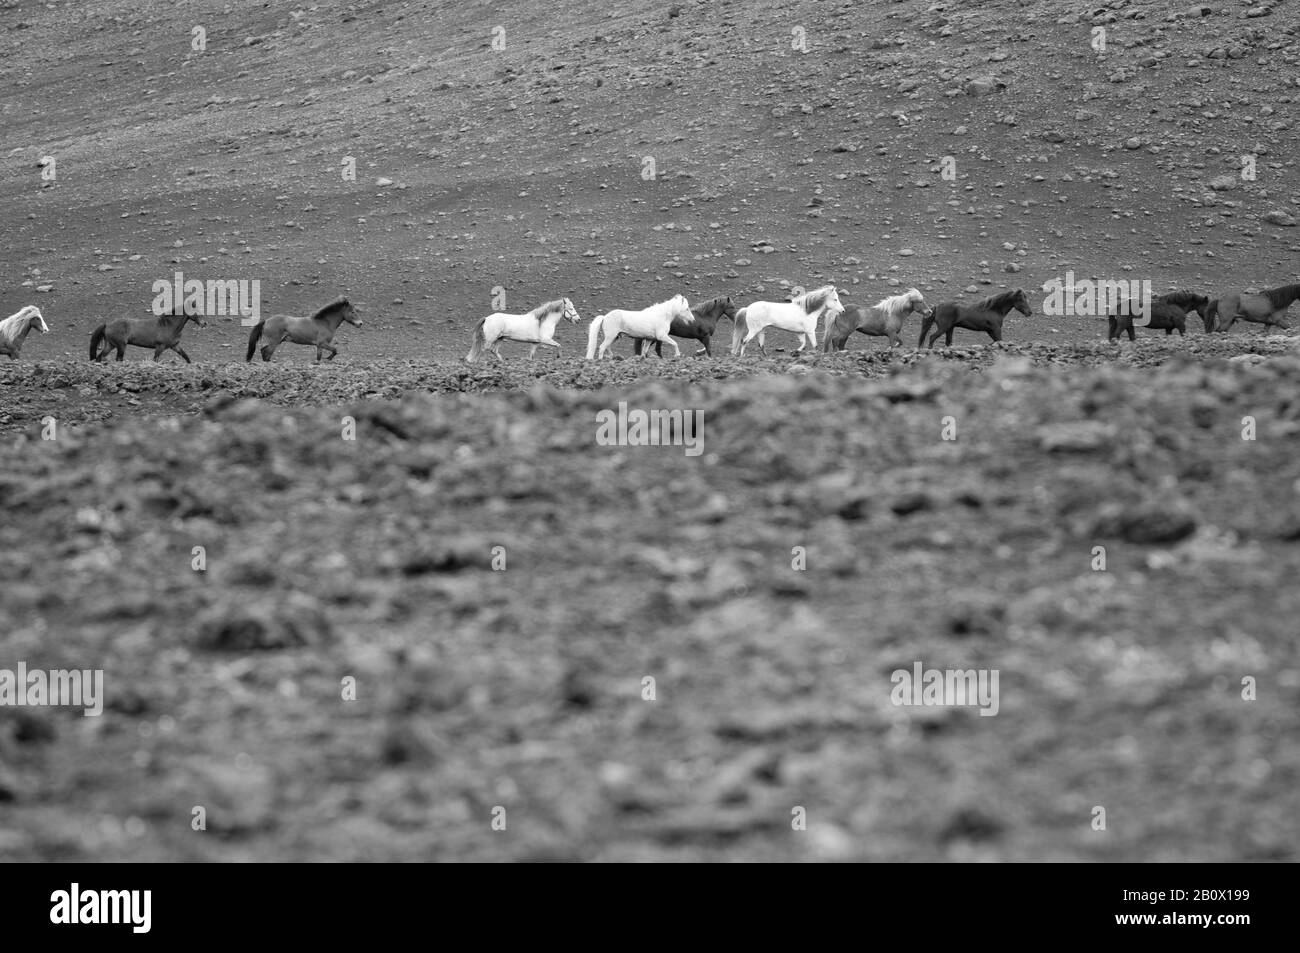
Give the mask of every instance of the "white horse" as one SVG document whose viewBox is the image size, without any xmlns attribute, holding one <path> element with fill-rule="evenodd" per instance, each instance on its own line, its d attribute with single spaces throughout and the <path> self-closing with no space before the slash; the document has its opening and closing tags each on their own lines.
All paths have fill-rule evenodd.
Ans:
<svg viewBox="0 0 1300 953">
<path fill-rule="evenodd" d="M 466 358 L 467 362 L 474 363 L 485 349 L 491 353 L 499 360 L 504 360 L 498 349 L 502 340 L 510 340 L 532 344 L 529 354 L 530 358 L 534 357 L 539 346 L 544 345 L 554 347 L 558 352 L 561 346 L 554 338 L 555 328 L 562 317 L 572 323 L 576 323 L 581 319 L 568 297 L 544 303 L 526 314 L 493 313 L 480 320 L 474 329 L 471 348 Z"/>
<path fill-rule="evenodd" d="M 602 328 L 605 335 L 598 357 L 603 358 L 610 347 L 620 334 L 626 334 L 630 337 L 648 339 L 670 344 L 676 357 L 680 357 L 680 348 L 668 332 L 675 319 L 687 324 L 693 324 L 696 319 L 685 296 L 679 294 L 668 300 L 639 311 L 631 311 L 616 309 L 595 317 L 590 326 L 587 359 L 597 359 L 597 346 Z M 643 357 L 648 356 L 649 348 L 643 350 Z"/>
<path fill-rule="evenodd" d="M 41 333 L 48 333 L 49 329 L 38 307 L 29 305 L 0 322 L 0 354 L 7 354 L 12 361 L 18 359 L 24 341 L 33 326 L 37 327 Z"/>
<path fill-rule="evenodd" d="M 766 328 L 772 327 L 797 333 L 802 339 L 796 353 L 808 346 L 815 348 L 817 320 L 824 313 L 837 313 L 844 310 L 835 285 L 827 285 L 795 297 L 789 302 L 758 301 L 738 310 L 733 329 L 732 353 L 743 355 L 747 343 L 756 337 L 761 351 L 765 354 L 764 337 Z M 742 342 L 741 335 L 748 329 Z"/>
</svg>

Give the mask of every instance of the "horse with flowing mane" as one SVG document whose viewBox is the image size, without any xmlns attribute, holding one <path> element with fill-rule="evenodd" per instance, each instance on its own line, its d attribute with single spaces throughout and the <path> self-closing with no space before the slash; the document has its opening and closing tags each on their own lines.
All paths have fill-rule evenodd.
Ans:
<svg viewBox="0 0 1300 953">
<path fill-rule="evenodd" d="M 932 349 L 939 337 L 944 336 L 946 345 L 951 346 L 955 327 L 987 333 L 994 342 L 1001 342 L 1003 324 L 1007 314 L 1013 309 L 1027 317 L 1032 316 L 1032 311 L 1025 293 L 1022 289 L 1013 289 L 988 297 L 968 306 L 964 306 L 954 301 L 944 302 L 936 306 L 931 314 L 923 318 L 917 348 L 923 344 L 932 325 L 935 329 L 928 346 Z"/>
<path fill-rule="evenodd" d="M 261 349 L 262 361 L 269 361 L 276 348 L 285 341 L 297 344 L 317 347 L 316 363 L 320 363 L 325 351 L 329 351 L 329 360 L 333 360 L 339 351 L 331 344 L 334 334 L 341 323 L 346 322 L 360 328 L 362 323 L 356 310 L 344 296 L 327 304 L 310 316 L 273 315 L 254 326 L 250 334 L 245 361 L 251 361 L 261 338 L 267 340 Z"/>
<path fill-rule="evenodd" d="M 900 333 L 907 316 L 914 312 L 927 316 L 931 313 L 921 293 L 914 287 L 903 293 L 885 298 L 875 305 L 863 308 L 851 306 L 839 313 L 827 312 L 824 330 L 823 349 L 826 353 L 844 350 L 852 333 L 858 332 L 871 336 L 884 336 L 889 338 L 891 347 L 901 345 Z"/>
<path fill-rule="evenodd" d="M 154 361 L 158 362 L 167 350 L 175 351 L 186 363 L 193 363 L 180 344 L 181 333 L 188 322 L 193 321 L 198 327 L 205 327 L 206 323 L 197 309 L 179 310 L 174 308 L 172 313 L 149 318 L 123 318 L 101 324 L 92 333 L 88 354 L 92 361 L 103 361 L 110 351 L 117 351 L 116 361 L 123 361 L 128 345 L 154 350 Z"/>
<path fill-rule="evenodd" d="M 18 359 L 25 339 L 32 328 L 36 327 L 41 333 L 48 333 L 49 329 L 38 307 L 32 305 L 28 305 L 0 322 L 0 353 L 9 356 L 12 361 Z"/>
<path fill-rule="evenodd" d="M 1207 296 L 1184 290 L 1154 297 L 1151 303 L 1151 315 L 1146 327 L 1153 330 L 1164 330 L 1167 337 L 1177 330 L 1181 336 L 1185 336 L 1186 314 L 1194 310 L 1206 321 L 1210 303 Z M 1117 309 L 1108 316 L 1108 340 L 1118 340 L 1121 334 L 1126 333 L 1131 341 L 1136 340 L 1132 314 L 1126 309 Z"/>
<path fill-rule="evenodd" d="M 805 346 L 816 348 L 816 330 L 818 318 L 827 313 L 838 313 L 844 310 L 835 285 L 830 284 L 799 294 L 788 302 L 758 301 L 736 311 L 731 351 L 733 355 L 743 355 L 745 348 L 752 339 L 757 338 L 760 350 L 766 357 L 765 342 L 765 330 L 770 327 L 793 332 L 800 336 L 801 342 L 795 353 L 803 351 Z"/>
<path fill-rule="evenodd" d="M 568 297 L 547 302 L 524 314 L 493 313 L 479 321 L 473 332 L 471 348 L 465 359 L 469 363 L 474 363 L 485 350 L 494 355 L 498 361 L 503 360 L 499 350 L 501 341 L 509 340 L 532 344 L 529 358 L 534 357 L 539 346 L 543 345 L 560 350 L 560 344 L 554 340 L 555 327 L 562 318 L 576 324 L 581 319 Z"/>
<path fill-rule="evenodd" d="M 599 358 L 603 358 L 610 347 L 620 334 L 626 334 L 630 337 L 656 340 L 661 343 L 668 343 L 673 347 L 675 356 L 680 358 L 680 347 L 670 335 L 670 330 L 675 320 L 687 325 L 694 323 L 694 315 L 685 296 L 678 294 L 672 298 L 639 311 L 632 311 L 616 309 L 597 316 L 592 320 L 589 330 L 588 360 L 597 359 L 597 346 L 599 341 Z M 600 334 L 604 331 L 604 340 L 600 343 Z"/>
<path fill-rule="evenodd" d="M 687 322 L 675 317 L 669 329 L 670 335 L 699 340 L 703 346 L 695 352 L 711 356 L 711 338 L 715 332 L 718 320 L 723 317 L 735 319 L 736 309 L 730 297 L 718 297 L 701 304 L 693 305 L 690 310 L 695 320 Z M 634 354 L 640 355 L 644 346 L 650 343 L 647 339 L 638 338 L 634 339 Z M 662 342 L 655 340 L 654 345 L 656 355 L 662 357 Z"/>
<path fill-rule="evenodd" d="M 1223 295 L 1214 301 L 1205 316 L 1207 331 L 1228 331 L 1238 319 L 1286 329 L 1291 326 L 1285 316 L 1290 305 L 1300 297 L 1300 282 L 1265 290 L 1257 293 L 1234 292 Z"/>
</svg>

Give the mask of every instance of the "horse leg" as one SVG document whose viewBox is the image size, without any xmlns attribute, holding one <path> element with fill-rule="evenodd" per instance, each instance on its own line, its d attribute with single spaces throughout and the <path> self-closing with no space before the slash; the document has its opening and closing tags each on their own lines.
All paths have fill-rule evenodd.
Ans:
<svg viewBox="0 0 1300 953">
<path fill-rule="evenodd" d="M 634 356 L 641 356 L 645 342 L 644 339 L 638 338 L 634 338 Z"/>
<path fill-rule="evenodd" d="M 657 339 L 656 344 L 656 352 L 661 355 L 661 347 L 662 343 L 668 343 L 674 348 L 674 357 L 680 360 L 681 354 L 680 349 L 675 340 L 665 331 L 662 336 Z"/>
<path fill-rule="evenodd" d="M 1110 315 L 1107 320 L 1108 322 L 1108 331 L 1107 340 L 1115 340 L 1118 336 L 1119 332 L 1117 319 L 1114 315 Z"/>
<path fill-rule="evenodd" d="M 701 336 L 699 339 L 703 344 L 702 348 L 698 348 L 696 354 L 704 353 L 707 356 L 711 356 L 710 344 L 711 342 L 711 335 L 706 334 Z"/>
<path fill-rule="evenodd" d="M 154 351 L 154 356 L 153 358 L 154 362 L 160 362 L 161 356 L 167 348 L 169 346 L 160 344 L 155 346 Z"/>
<path fill-rule="evenodd" d="M 121 363 L 124 359 L 127 344 L 123 343 L 116 347 L 116 361 Z"/>
<path fill-rule="evenodd" d="M 955 323 L 946 329 L 945 338 L 945 345 L 951 348 L 955 327 Z"/>
<path fill-rule="evenodd" d="M 191 359 L 185 351 L 178 344 L 172 346 L 172 350 L 173 350 L 184 359 L 186 363 L 192 363 Z"/>
<path fill-rule="evenodd" d="M 760 351 L 765 357 L 767 356 L 765 348 L 765 328 L 761 328 L 758 333 L 757 338 Z"/>
<path fill-rule="evenodd" d="M 749 342 L 759 335 L 759 330 L 756 326 L 750 325 L 744 338 L 741 343 L 738 355 L 743 356 L 746 348 Z"/>
<path fill-rule="evenodd" d="M 326 360 L 332 361 L 338 353 L 338 349 L 331 344 L 327 343 L 323 346 L 328 349 L 330 352 L 329 356 Z"/>
</svg>

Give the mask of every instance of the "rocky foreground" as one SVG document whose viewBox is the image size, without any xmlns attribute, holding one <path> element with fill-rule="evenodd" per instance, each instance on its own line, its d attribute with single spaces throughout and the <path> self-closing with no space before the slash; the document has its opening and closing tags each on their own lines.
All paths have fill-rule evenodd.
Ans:
<svg viewBox="0 0 1300 953">
<path fill-rule="evenodd" d="M 8 859 L 835 859 L 1296 860 L 1300 654 L 1294 634 L 1300 564 L 1300 362 L 1284 340 L 1189 339 L 1181 349 L 1157 340 L 1132 348 L 1017 346 L 760 363 L 667 361 L 647 380 L 632 362 L 476 369 L 400 364 L 354 368 L 0 366 L 9 435 L 0 451 L 0 623 L 7 659 L 105 671 L 105 714 L 91 719 L 64 709 L 0 708 L 0 852 Z M 891 672 L 923 666 L 999 671 L 999 711 L 892 705 Z M 703 451 L 597 443 L 596 417 L 617 404 L 702 410 Z M 43 441 L 39 414 L 69 421 Z"/>
</svg>

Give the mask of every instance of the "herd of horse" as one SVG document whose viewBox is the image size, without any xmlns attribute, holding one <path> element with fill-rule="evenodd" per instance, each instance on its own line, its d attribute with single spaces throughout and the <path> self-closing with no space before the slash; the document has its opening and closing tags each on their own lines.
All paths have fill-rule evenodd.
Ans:
<svg viewBox="0 0 1300 953">
<path fill-rule="evenodd" d="M 934 347 L 940 336 L 951 346 L 956 328 L 985 333 L 995 342 L 1002 341 L 1005 318 L 1013 310 L 1027 317 L 1034 314 L 1024 289 L 1006 290 L 966 306 L 951 300 L 930 308 L 915 287 L 867 306 L 843 306 L 837 286 L 827 285 L 798 295 L 785 302 L 758 301 L 737 309 L 730 297 L 718 297 L 693 307 L 682 294 L 638 311 L 617 309 L 596 316 L 589 325 L 587 359 L 602 359 L 620 336 L 632 338 L 636 355 L 649 354 L 646 345 L 653 344 L 659 357 L 666 343 L 680 356 L 675 338 L 697 339 L 703 346 L 696 353 L 711 354 L 710 342 L 722 317 L 733 321 L 731 354 L 742 355 L 752 340 L 765 355 L 765 332 L 773 327 L 798 335 L 797 353 L 817 346 L 817 326 L 821 323 L 823 352 L 843 351 L 853 333 L 887 337 L 891 347 L 901 346 L 903 325 L 911 314 L 920 315 L 921 327 L 917 346 Z M 1300 295 L 1300 283 L 1254 292 L 1232 292 L 1215 299 L 1189 291 L 1177 291 L 1152 298 L 1144 327 L 1185 335 L 1187 314 L 1194 312 L 1201 317 L 1206 333 L 1227 331 L 1241 320 L 1289 329 L 1286 311 Z M 493 313 L 477 322 L 466 361 L 473 363 L 486 351 L 501 360 L 500 345 L 505 339 L 531 344 L 530 358 L 540 345 L 561 349 L 553 334 L 560 318 L 576 324 L 580 320 L 570 298 L 551 300 L 524 314 Z M 1124 334 L 1135 341 L 1134 305 L 1120 301 L 1107 314 L 1108 340 L 1117 340 Z"/>
<path fill-rule="evenodd" d="M 966 306 L 950 300 L 930 308 L 915 287 L 866 306 L 843 305 L 837 286 L 829 284 L 780 302 L 759 301 L 737 308 L 730 297 L 717 297 L 693 306 L 682 294 L 640 310 L 615 309 L 596 316 L 589 325 L 587 359 L 603 359 L 615 341 L 624 336 L 632 339 L 636 355 L 645 356 L 651 343 L 660 357 L 665 343 L 681 356 L 676 337 L 700 341 L 699 354 L 712 355 L 711 342 L 721 318 L 733 321 L 731 354 L 742 355 L 753 340 L 764 355 L 766 330 L 777 329 L 797 334 L 800 343 L 795 353 L 817 347 L 817 327 L 821 323 L 823 352 L 843 351 L 853 333 L 887 337 L 891 347 L 900 346 L 903 326 L 910 315 L 920 315 L 921 328 L 917 346 L 934 347 L 940 336 L 951 346 L 956 328 L 987 334 L 995 342 L 1002 341 L 1004 320 L 1013 309 L 1028 318 L 1033 312 L 1024 289 L 1010 289 Z M 1215 298 L 1188 291 L 1178 291 L 1152 298 L 1146 328 L 1185 335 L 1187 315 L 1198 313 L 1207 333 L 1228 331 L 1240 320 L 1289 329 L 1286 311 L 1300 296 L 1300 282 L 1256 292 L 1231 292 Z M 332 340 L 341 323 L 363 325 L 356 308 L 343 296 L 307 316 L 274 315 L 258 322 L 251 330 L 245 360 L 251 361 L 259 348 L 263 361 L 270 361 L 277 347 L 287 342 L 316 348 L 316 361 L 331 360 L 339 353 Z M 531 344 L 530 358 L 543 346 L 561 350 L 553 335 L 561 319 L 577 325 L 581 317 L 568 297 L 549 301 L 524 314 L 492 313 L 476 323 L 466 360 L 472 364 L 486 352 L 503 361 L 499 346 L 506 340 Z M 112 351 L 121 362 L 129 346 L 151 349 L 157 362 L 170 349 L 189 364 L 190 358 L 179 343 L 186 324 L 206 325 L 198 308 L 182 308 L 155 317 L 109 321 L 99 325 L 91 334 L 89 353 L 91 361 L 103 361 Z M 38 307 L 29 304 L 0 322 L 0 354 L 16 360 L 31 329 L 48 332 L 48 326 Z M 1133 312 L 1126 302 L 1111 308 L 1107 316 L 1108 340 L 1136 339 Z"/>
</svg>

